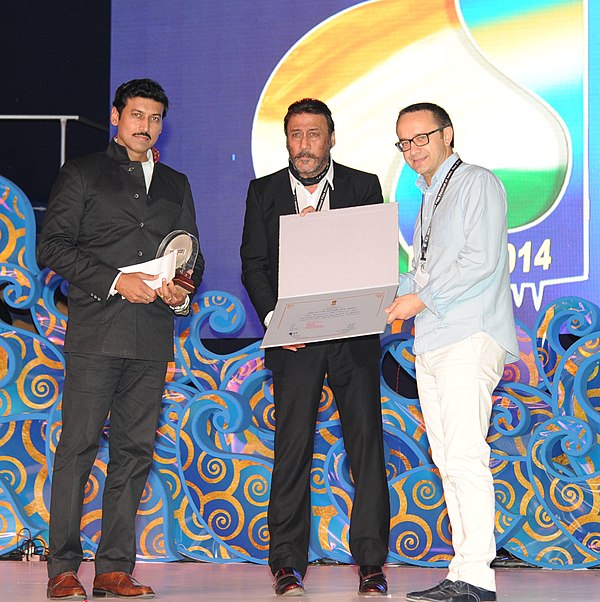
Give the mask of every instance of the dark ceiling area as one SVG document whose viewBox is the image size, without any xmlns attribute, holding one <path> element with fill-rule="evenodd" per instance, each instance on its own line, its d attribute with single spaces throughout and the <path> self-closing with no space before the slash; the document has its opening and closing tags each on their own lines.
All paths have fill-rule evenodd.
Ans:
<svg viewBox="0 0 600 602">
<path fill-rule="evenodd" d="M 74 2 L 70 0 L 55 0 L 48 2 L 26 0 L 4 4 L 2 8 L 2 91 L 0 107 L 0 115 L 77 115 L 99 126 L 95 127 L 74 121 L 68 122 L 66 136 L 66 159 L 104 149 L 108 139 L 108 120 L 110 109 L 110 0 L 95 0 L 91 2 Z M 1 119 L 0 124 L 0 174 L 16 183 L 28 196 L 36 208 L 44 207 L 60 166 L 60 121 L 18 121 Z"/>
</svg>

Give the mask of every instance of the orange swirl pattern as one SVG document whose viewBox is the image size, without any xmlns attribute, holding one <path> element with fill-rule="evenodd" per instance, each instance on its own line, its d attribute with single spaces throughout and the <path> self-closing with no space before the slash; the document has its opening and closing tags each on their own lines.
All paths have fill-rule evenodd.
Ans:
<svg viewBox="0 0 600 602">
<path fill-rule="evenodd" d="M 165 388 L 153 464 L 137 517 L 138 557 L 150 560 L 192 559 L 215 562 L 239 561 L 266 562 L 269 541 L 266 517 L 272 465 L 274 415 L 271 383 L 258 343 L 224 356 L 205 349 L 199 335 L 205 325 L 225 336 L 235 335 L 244 323 L 246 311 L 238 299 L 216 290 L 196 297 L 190 317 L 178 321 L 174 343 L 176 354 Z M 533 564 L 557 568 L 600 566 L 600 398 L 600 309 L 580 298 L 562 298 L 542 310 L 532 333 L 520 325 L 521 360 L 506 370 L 496 395 L 489 437 L 497 503 L 496 526 L 497 545 Z M 30 264 L 33 221 L 26 198 L 16 196 L 9 218 L 18 221 L 8 230 L 16 240 L 0 240 L 0 257 L 12 261 L 0 265 L 0 277 L 21 283 L 21 293 L 8 301 L 19 306 L 25 298 L 38 333 L 0 325 L 0 554 L 16 549 L 22 528 L 46 540 L 51 467 L 61 428 L 61 395 L 63 379 L 62 343 L 66 318 L 55 305 L 55 294 L 65 284 L 55 275 Z M 392 515 L 389 560 L 441 567 L 451 558 L 450 529 L 439 476 L 432 463 L 418 399 L 408 391 L 401 392 L 381 377 L 382 403 Z M 348 539 L 353 489 L 336 406 L 330 388 L 325 384 L 320 404 L 311 477 L 313 509 L 311 557 L 350 562 Z M 93 557 L 101 532 L 101 500 L 106 474 L 110 426 L 108 422 L 101 435 L 100 450 L 85 492 L 82 535 L 85 554 Z M 382 342 L 383 355 L 414 381 L 413 329 L 410 321 L 398 324 Z"/>
</svg>

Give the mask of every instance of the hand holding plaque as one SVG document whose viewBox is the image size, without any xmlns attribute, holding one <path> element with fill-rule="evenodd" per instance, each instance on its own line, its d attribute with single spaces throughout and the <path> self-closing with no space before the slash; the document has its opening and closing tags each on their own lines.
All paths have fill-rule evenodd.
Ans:
<svg viewBox="0 0 600 602">
<path fill-rule="evenodd" d="M 158 248 L 156 256 L 157 258 L 165 256 L 172 252 L 176 252 L 175 267 L 175 275 L 172 281 L 180 291 L 186 294 L 193 294 L 195 291 L 195 286 L 191 278 L 197 258 L 199 249 L 198 239 L 193 235 L 184 230 L 177 230 L 168 234 L 162 241 Z"/>
</svg>

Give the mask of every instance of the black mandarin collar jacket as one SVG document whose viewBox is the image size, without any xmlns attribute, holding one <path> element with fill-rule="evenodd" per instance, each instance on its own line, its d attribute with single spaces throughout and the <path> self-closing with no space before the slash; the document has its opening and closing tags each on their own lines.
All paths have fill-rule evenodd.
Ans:
<svg viewBox="0 0 600 602">
<path fill-rule="evenodd" d="M 173 230 L 184 229 L 198 237 L 193 199 L 187 177 L 159 162 L 155 164 L 150 188 L 147 193 L 141 162 L 130 161 L 125 147 L 112 140 L 106 151 L 69 161 L 63 166 L 51 193 L 38 247 L 38 260 L 55 271 L 69 282 L 69 319 L 65 343 L 65 352 L 93 353 L 136 359 L 173 360 L 173 311 L 159 299 L 150 304 L 132 304 L 117 295 L 108 295 L 119 268 L 153 259 L 161 240 Z M 204 267 L 204 260 L 200 252 L 193 276 L 196 285 L 200 283 Z"/>
</svg>

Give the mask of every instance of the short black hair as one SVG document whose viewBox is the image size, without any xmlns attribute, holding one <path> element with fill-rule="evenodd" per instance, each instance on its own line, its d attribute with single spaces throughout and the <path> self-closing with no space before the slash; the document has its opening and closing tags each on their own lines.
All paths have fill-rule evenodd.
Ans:
<svg viewBox="0 0 600 602">
<path fill-rule="evenodd" d="M 399 112 L 396 124 L 397 124 L 401 117 L 406 114 L 422 111 L 428 111 L 432 113 L 438 127 L 453 127 L 450 117 L 446 110 L 436 104 L 428 102 L 423 102 L 410 105 L 406 107 Z M 454 131 L 451 142 L 451 148 L 454 148 Z"/>
<path fill-rule="evenodd" d="M 284 118 L 284 130 L 287 136 L 287 128 L 289 120 L 293 115 L 307 113 L 322 115 L 326 118 L 328 129 L 330 137 L 334 130 L 334 124 L 331 112 L 328 106 L 323 101 L 312 98 L 306 98 L 293 102 L 288 108 L 288 110 Z"/>
<path fill-rule="evenodd" d="M 116 91 L 114 96 L 113 105 L 117 110 L 120 116 L 128 100 L 128 99 L 137 97 L 146 98 L 162 103 L 163 107 L 162 118 L 166 116 L 169 102 L 166 93 L 159 83 L 147 78 L 141 79 L 134 79 L 120 85 Z"/>
</svg>

